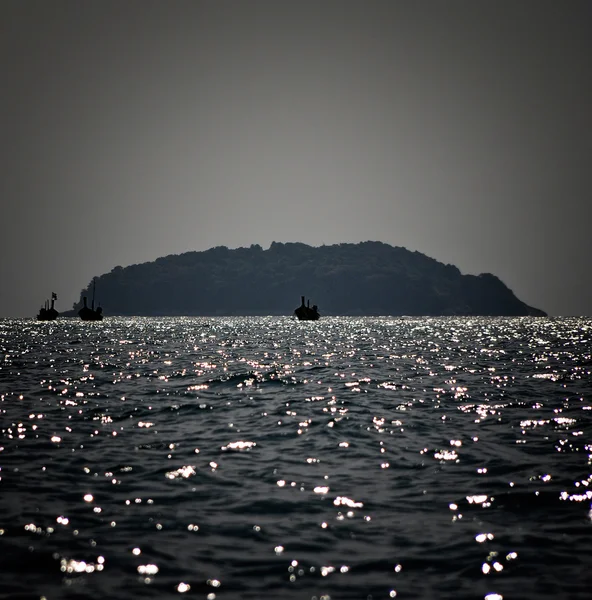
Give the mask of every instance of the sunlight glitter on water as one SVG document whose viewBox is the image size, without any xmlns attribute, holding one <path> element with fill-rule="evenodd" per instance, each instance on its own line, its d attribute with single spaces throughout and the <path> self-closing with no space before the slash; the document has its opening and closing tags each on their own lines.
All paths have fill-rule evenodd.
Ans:
<svg viewBox="0 0 592 600">
<path fill-rule="evenodd" d="M 2 572 L 9 572 L 33 553 L 47 562 L 46 570 L 30 569 L 29 577 L 49 599 L 80 580 L 96 597 L 109 596 L 111 586 L 125 582 L 132 596 L 141 597 L 148 588 L 160 597 L 182 593 L 257 598 L 273 595 L 286 598 L 393 597 L 509 597 L 519 588 L 524 599 L 551 597 L 553 586 L 569 580 L 574 598 L 586 593 L 583 542 L 590 519 L 592 473 L 589 323 L 580 319 L 325 319 L 311 326 L 285 319 L 112 319 L 90 329 L 71 319 L 48 329 L 26 319 L 2 324 L 0 412 L 0 527 L 13 552 L 0 558 Z M 25 593 L 18 580 L 8 579 L 11 594 Z M 59 574 L 63 559 L 71 567 L 66 585 Z M 96 557 L 99 550 L 110 566 L 101 574 Z M 541 573 L 544 584 L 521 573 Z M 442 583 L 454 575 L 455 589 Z M 139 572 L 153 564 L 158 573 Z"/>
</svg>

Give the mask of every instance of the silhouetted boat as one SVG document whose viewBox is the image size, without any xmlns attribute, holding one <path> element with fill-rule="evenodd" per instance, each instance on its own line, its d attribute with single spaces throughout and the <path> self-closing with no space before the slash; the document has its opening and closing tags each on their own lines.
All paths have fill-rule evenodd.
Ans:
<svg viewBox="0 0 592 600">
<path fill-rule="evenodd" d="M 91 308 L 87 307 L 87 297 L 84 295 L 83 300 L 84 305 L 78 312 L 78 314 L 82 320 L 87 321 L 99 321 L 103 319 L 102 310 L 101 306 L 98 306 L 96 310 L 94 309 L 95 297 L 96 280 L 97 279 L 93 278 L 93 294 Z"/>
<path fill-rule="evenodd" d="M 317 320 L 320 318 L 320 314 L 318 311 L 317 305 L 313 305 L 312 309 L 310 305 L 310 300 L 307 301 L 307 305 L 305 305 L 305 298 L 303 295 L 301 298 L 301 306 L 295 309 L 294 313 L 299 320 Z"/>
<path fill-rule="evenodd" d="M 44 306 L 41 307 L 37 316 L 37 320 L 42 321 L 51 321 L 56 319 L 59 313 L 54 307 L 54 302 L 57 298 L 56 294 L 52 292 L 51 301 L 51 306 L 49 300 L 46 300 Z"/>
</svg>

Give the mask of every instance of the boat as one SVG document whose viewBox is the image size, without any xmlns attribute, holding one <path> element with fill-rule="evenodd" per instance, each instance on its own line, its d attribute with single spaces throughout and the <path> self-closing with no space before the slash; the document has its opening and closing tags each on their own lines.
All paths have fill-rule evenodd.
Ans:
<svg viewBox="0 0 592 600">
<path fill-rule="evenodd" d="M 305 297 L 301 295 L 301 306 L 295 309 L 294 313 L 299 320 L 319 320 L 320 316 L 317 305 L 310 306 L 310 299 L 305 306 Z"/>
<path fill-rule="evenodd" d="M 79 317 L 84 321 L 99 321 L 103 319 L 102 311 L 102 307 L 98 306 L 96 311 L 94 307 L 95 303 L 95 298 L 96 278 L 93 278 L 93 290 L 92 303 L 90 309 L 87 305 L 87 298 L 85 295 L 83 298 L 83 306 L 78 312 Z"/>
<path fill-rule="evenodd" d="M 59 313 L 54 307 L 54 303 L 57 298 L 57 294 L 53 291 L 51 297 L 51 304 L 49 300 L 46 300 L 44 306 L 41 307 L 37 316 L 37 321 L 53 321 L 58 317 Z"/>
</svg>

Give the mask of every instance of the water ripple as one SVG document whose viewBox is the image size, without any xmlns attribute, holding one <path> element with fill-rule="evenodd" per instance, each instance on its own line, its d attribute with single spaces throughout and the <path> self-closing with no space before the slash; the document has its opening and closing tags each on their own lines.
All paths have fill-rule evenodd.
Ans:
<svg viewBox="0 0 592 600">
<path fill-rule="evenodd" d="M 288 318 L 110 318 L 91 324 L 69 318 L 43 324 L 30 320 L 0 320 L 0 569 L 3 574 L 0 598 L 128 597 L 281 598 L 518 598 L 589 598 L 588 538 L 592 519 L 592 473 L 591 320 L 571 318 L 329 318 L 310 324 Z"/>
</svg>

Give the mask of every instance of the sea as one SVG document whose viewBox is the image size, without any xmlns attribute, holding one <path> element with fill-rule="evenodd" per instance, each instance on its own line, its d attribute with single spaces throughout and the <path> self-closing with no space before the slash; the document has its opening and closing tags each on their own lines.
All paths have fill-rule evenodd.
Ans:
<svg viewBox="0 0 592 600">
<path fill-rule="evenodd" d="M 101 323 L 62 318 L 50 323 L 23 319 L 0 319 L 0 598 L 13 600 L 195 598 L 206 600 L 265 599 L 323 600 L 434 599 L 515 600 L 592 599 L 592 318 L 326 317 L 316 322 L 300 322 L 290 317 L 132 318 L 106 317 Z"/>
</svg>

